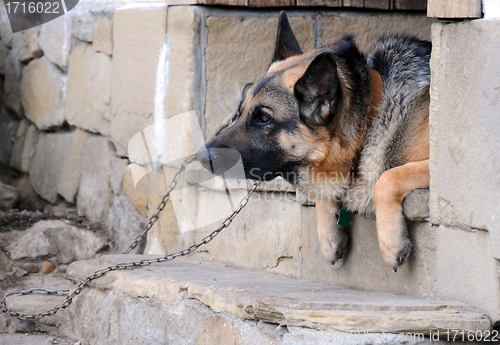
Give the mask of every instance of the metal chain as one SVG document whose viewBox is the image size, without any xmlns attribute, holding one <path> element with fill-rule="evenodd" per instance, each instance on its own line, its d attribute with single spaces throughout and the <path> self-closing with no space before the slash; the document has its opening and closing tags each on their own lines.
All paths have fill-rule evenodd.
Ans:
<svg viewBox="0 0 500 345">
<path fill-rule="evenodd" d="M 90 282 L 101 277 L 107 273 L 112 271 L 123 270 L 135 267 L 140 267 L 147 266 L 153 263 L 160 263 L 173 260 L 178 257 L 185 256 L 195 251 L 200 247 L 212 241 L 219 233 L 230 225 L 234 219 L 248 203 L 250 197 L 260 183 L 256 180 L 252 185 L 246 195 L 231 215 L 227 217 L 219 227 L 211 233 L 203 238 L 201 241 L 176 253 L 152 259 L 145 259 L 141 260 L 116 264 L 96 271 L 87 277 L 84 281 L 80 282 L 74 291 L 67 297 L 63 303 L 45 312 L 32 314 L 28 315 L 9 308 L 6 303 L 6 299 L 11 296 L 20 296 L 36 294 L 50 294 L 59 296 L 68 295 L 70 290 L 47 290 L 35 288 L 15 293 L 10 293 L 5 295 L 0 304 L 4 313 L 24 320 L 37 319 L 42 317 L 54 315 L 60 309 L 64 309 L 70 306 L 74 298 L 78 295 L 88 286 Z M 165 201 L 169 197 L 164 197 Z"/>
<path fill-rule="evenodd" d="M 53 315 L 60 309 L 65 309 L 70 306 L 74 298 L 80 294 L 89 284 L 90 282 L 103 276 L 108 272 L 128 269 L 134 267 L 141 267 L 149 265 L 153 263 L 160 263 L 173 260 L 178 257 L 185 256 L 195 251 L 201 246 L 210 242 L 223 230 L 229 226 L 235 218 L 247 204 L 251 195 L 256 189 L 260 182 L 256 181 L 252 185 L 244 198 L 230 216 L 228 216 L 218 228 L 197 243 L 176 253 L 152 259 L 147 259 L 116 264 L 96 271 L 90 275 L 83 281 L 79 283 L 73 293 L 69 294 L 69 290 L 60 289 L 50 290 L 35 288 L 6 294 L 0 303 L 3 312 L 9 315 L 23 320 L 38 319 L 47 316 Z M 62 304 L 50 309 L 45 312 L 30 314 L 25 314 L 14 310 L 8 307 L 6 301 L 8 297 L 13 296 L 38 295 L 36 294 L 47 294 L 59 296 L 69 295 Z M 171 181 L 166 192 L 158 206 L 156 212 L 152 215 L 142 231 L 124 253 L 127 254 L 139 244 L 147 233 L 159 218 L 159 214 L 163 210 L 170 199 L 170 195 L 177 185 L 180 176 L 187 166 L 190 163 L 195 159 L 195 155 L 183 161 L 180 165 L 174 177 Z M 226 128 L 238 118 L 240 114 L 237 110 L 220 128 L 213 137 L 217 136 L 220 132 Z"/>
<path fill-rule="evenodd" d="M 143 231 L 139 234 L 128 248 L 128 249 L 123 252 L 123 254 L 128 254 L 132 250 L 139 244 L 141 243 L 144 237 L 147 233 L 152 227 L 159 218 L 159 213 L 163 210 L 170 199 L 170 195 L 177 185 L 180 176 L 187 166 L 187 165 L 193 161 L 195 157 L 194 156 L 183 161 L 178 168 L 176 173 L 169 185 L 166 193 L 158 205 L 156 211 L 150 218 L 148 222 L 145 226 Z"/>
</svg>

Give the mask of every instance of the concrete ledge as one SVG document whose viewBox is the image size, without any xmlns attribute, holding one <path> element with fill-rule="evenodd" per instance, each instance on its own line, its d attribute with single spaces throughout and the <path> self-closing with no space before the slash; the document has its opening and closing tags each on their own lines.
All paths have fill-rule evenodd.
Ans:
<svg viewBox="0 0 500 345">
<path fill-rule="evenodd" d="M 313 283 L 304 280 L 292 279 L 264 272 L 235 269 L 218 263 L 204 263 L 186 258 L 181 258 L 174 262 L 159 264 L 132 270 L 111 272 L 91 284 L 91 289 L 110 290 L 115 294 L 123 293 L 131 298 L 149 298 L 148 303 L 156 301 L 170 305 L 175 304 L 179 297 L 198 300 L 218 313 L 228 313 L 240 318 L 273 323 L 289 327 L 304 327 L 324 331 L 393 333 L 406 332 L 417 332 L 428 334 L 439 330 L 454 329 L 467 331 L 487 330 L 491 328 L 490 319 L 480 311 L 460 302 L 417 299 L 404 296 L 378 292 L 365 292 Z M 76 281 L 82 280 L 94 271 L 113 264 L 148 258 L 144 256 L 134 255 L 113 255 L 94 260 L 76 262 L 69 266 L 67 272 L 70 279 Z M 87 323 L 85 327 L 93 327 Z"/>
</svg>

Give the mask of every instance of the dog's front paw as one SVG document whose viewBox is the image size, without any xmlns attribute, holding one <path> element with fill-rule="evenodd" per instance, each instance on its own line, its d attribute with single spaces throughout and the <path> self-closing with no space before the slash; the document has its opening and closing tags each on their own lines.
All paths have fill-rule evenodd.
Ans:
<svg viewBox="0 0 500 345">
<path fill-rule="evenodd" d="M 335 226 L 331 229 L 318 229 L 319 235 L 319 240 L 321 248 L 323 254 L 329 262 L 333 265 L 337 262 L 343 258 L 347 250 L 348 238 L 343 229 Z"/>
<path fill-rule="evenodd" d="M 391 267 L 395 273 L 401 265 L 405 263 L 411 251 L 412 246 L 411 242 L 408 237 L 401 235 L 395 236 L 383 236 L 381 239 L 379 235 L 379 243 L 383 258 L 389 267 Z"/>
</svg>

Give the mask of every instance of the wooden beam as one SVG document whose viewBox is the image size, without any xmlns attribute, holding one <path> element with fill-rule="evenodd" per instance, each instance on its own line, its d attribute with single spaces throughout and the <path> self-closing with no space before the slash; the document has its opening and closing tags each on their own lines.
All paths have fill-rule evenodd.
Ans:
<svg viewBox="0 0 500 345">
<path fill-rule="evenodd" d="M 297 6 L 318 6 L 337 7 L 342 7 L 342 0 L 297 0 Z"/>
<path fill-rule="evenodd" d="M 396 10 L 426 10 L 427 8 L 427 0 L 393 0 L 393 6 L 392 8 Z"/>
<path fill-rule="evenodd" d="M 295 6 L 295 0 L 248 0 L 248 6 L 251 7 L 286 7 Z"/>
<path fill-rule="evenodd" d="M 353 7 L 360 8 L 364 7 L 364 0 L 343 0 L 343 6 L 346 7 Z"/>
<path fill-rule="evenodd" d="M 364 8 L 377 9 L 382 9 L 386 10 L 390 9 L 390 1 L 388 0 L 364 0 Z"/>
<path fill-rule="evenodd" d="M 481 18 L 482 14 L 481 9 L 481 0 L 428 0 L 427 13 L 427 17 L 444 18 Z"/>
</svg>

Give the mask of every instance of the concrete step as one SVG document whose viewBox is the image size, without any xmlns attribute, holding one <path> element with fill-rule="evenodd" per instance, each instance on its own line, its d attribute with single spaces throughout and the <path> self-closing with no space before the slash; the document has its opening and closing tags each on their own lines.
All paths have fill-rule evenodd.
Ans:
<svg viewBox="0 0 500 345">
<path fill-rule="evenodd" d="M 65 313 L 66 317 L 60 329 L 64 334 L 82 340 L 86 343 L 99 343 L 103 338 L 108 343 L 129 343 L 134 339 L 142 339 L 142 343 L 164 340 L 174 344 L 209 339 L 211 344 L 218 337 L 244 337 L 257 332 L 263 337 L 269 337 L 269 331 L 258 331 L 265 325 L 274 324 L 274 344 L 289 343 L 285 340 L 302 332 L 314 332 L 315 337 L 321 335 L 329 339 L 335 334 L 392 334 L 396 337 L 401 334 L 440 335 L 444 337 L 449 330 L 484 332 L 491 329 L 490 320 L 484 313 L 461 302 L 412 298 L 383 292 L 368 292 L 308 282 L 304 280 L 289 278 L 268 272 L 237 269 L 217 262 L 202 262 L 189 258 L 180 258 L 172 262 L 152 265 L 147 267 L 112 272 L 93 282 Z M 76 282 L 82 280 L 94 271 L 113 264 L 152 257 L 139 255 L 109 255 L 98 259 L 76 262 L 70 265 L 67 271 L 69 278 Z"/>
</svg>

